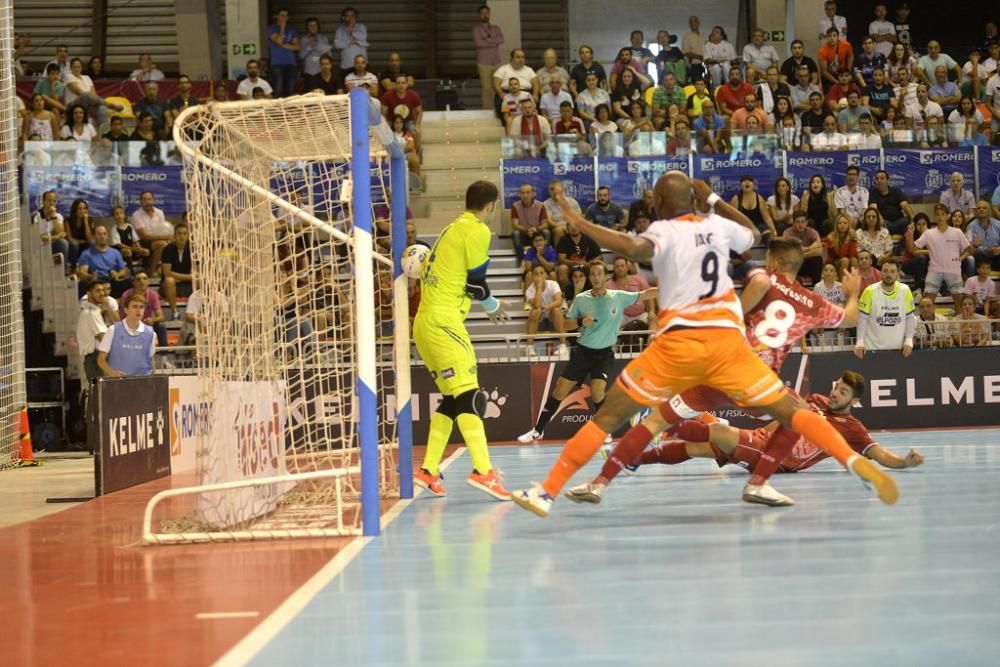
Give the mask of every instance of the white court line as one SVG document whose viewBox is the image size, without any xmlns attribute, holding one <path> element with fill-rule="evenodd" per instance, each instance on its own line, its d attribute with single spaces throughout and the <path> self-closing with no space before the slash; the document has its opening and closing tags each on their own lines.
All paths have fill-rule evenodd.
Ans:
<svg viewBox="0 0 1000 667">
<path fill-rule="evenodd" d="M 233 667 L 245 665 L 252 659 L 286 627 L 308 604 L 322 590 L 342 572 L 374 537 L 358 537 L 353 540 L 315 574 L 293 593 L 266 618 L 229 650 L 215 663 L 214 667 Z M 381 518 L 380 525 L 383 532 L 411 503 L 423 493 L 424 489 L 417 487 L 413 499 L 400 500 Z M 442 463 L 439 469 L 443 471 L 465 451 L 466 447 L 461 447 Z"/>
<path fill-rule="evenodd" d="M 260 615 L 260 611 L 244 611 L 240 612 L 204 612 L 196 614 L 195 617 L 198 620 L 235 619 L 244 618 L 252 618 Z"/>
</svg>

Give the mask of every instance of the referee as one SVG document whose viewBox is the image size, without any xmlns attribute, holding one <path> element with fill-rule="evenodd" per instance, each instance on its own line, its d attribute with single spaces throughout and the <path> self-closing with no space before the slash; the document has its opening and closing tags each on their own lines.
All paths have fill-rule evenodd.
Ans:
<svg viewBox="0 0 1000 667">
<path fill-rule="evenodd" d="M 421 300 L 414 320 L 413 335 L 420 356 L 442 395 L 442 399 L 431 419 L 426 450 L 422 466 L 414 475 L 414 482 L 436 496 L 446 495 L 439 466 L 453 429 L 457 425 L 469 450 L 473 469 L 466 483 L 500 500 L 509 500 L 510 496 L 490 462 L 483 419 L 487 394 L 479 387 L 476 356 L 464 323 L 473 298 L 480 303 L 493 322 L 500 322 L 508 318 L 500 302 L 492 296 L 486 281 L 491 233 L 485 221 L 494 211 L 499 193 L 496 186 L 486 181 L 475 181 L 466 191 L 465 212 L 443 229 L 433 245 L 421 275 Z"/>
<path fill-rule="evenodd" d="M 533 428 L 517 438 L 521 443 L 528 443 L 542 438 L 546 426 L 563 401 L 575 387 L 583 382 L 589 374 L 591 396 L 596 410 L 604 400 L 606 388 L 614 361 L 614 349 L 626 308 L 641 300 L 651 300 L 657 297 L 657 288 L 651 288 L 638 292 L 606 289 L 606 268 L 602 260 L 597 259 L 589 264 L 589 275 L 593 288 L 576 296 L 565 318 L 567 330 L 574 328 L 574 320 L 581 332 L 571 353 L 569 361 L 543 407 Z"/>
</svg>

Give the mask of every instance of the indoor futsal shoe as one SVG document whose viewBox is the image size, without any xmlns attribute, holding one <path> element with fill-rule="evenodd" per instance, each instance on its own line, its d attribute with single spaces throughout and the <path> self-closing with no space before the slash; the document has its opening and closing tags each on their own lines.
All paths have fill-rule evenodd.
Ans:
<svg viewBox="0 0 1000 667">
<path fill-rule="evenodd" d="M 587 503 L 598 504 L 601 502 L 603 490 L 606 488 L 606 484 L 601 484 L 594 482 L 590 482 L 570 488 L 564 494 L 567 498 L 578 503 Z"/>
<path fill-rule="evenodd" d="M 752 485 L 748 483 L 744 486 L 742 498 L 744 502 L 755 504 L 760 504 L 770 506 L 790 506 L 794 505 L 794 500 L 774 489 L 769 483 L 765 482 L 764 484 L 758 485 Z"/>
<path fill-rule="evenodd" d="M 542 438 L 543 433 L 536 430 L 534 428 L 521 435 L 516 439 L 520 442 L 525 444 L 534 442 Z"/>
<path fill-rule="evenodd" d="M 601 455 L 604 460 L 608 460 L 613 452 L 615 445 L 611 444 L 612 445 L 603 445 L 599 450 Z M 639 464 L 624 464 L 622 470 L 627 476 L 633 476 L 639 468 Z"/>
<path fill-rule="evenodd" d="M 511 498 L 514 503 L 520 507 L 534 513 L 538 516 L 543 518 L 547 517 L 554 502 L 554 498 L 546 492 L 540 484 L 534 483 L 530 489 L 511 492 Z"/>
<path fill-rule="evenodd" d="M 847 460 L 847 468 L 850 472 L 860 478 L 865 486 L 875 491 L 882 502 L 891 506 L 897 502 L 899 494 L 895 480 L 871 461 L 865 457 L 858 455 L 854 455 Z"/>
<path fill-rule="evenodd" d="M 414 475 L 414 482 L 419 486 L 426 490 L 431 494 L 438 497 L 446 496 L 446 490 L 443 484 L 443 474 L 434 475 L 430 474 L 426 469 L 420 468 Z"/>
<path fill-rule="evenodd" d="M 496 469 L 491 469 L 487 474 L 481 474 L 474 469 L 466 481 L 469 485 L 480 490 L 501 501 L 506 501 L 511 499 L 511 494 L 503 485 L 502 479 Z"/>
</svg>

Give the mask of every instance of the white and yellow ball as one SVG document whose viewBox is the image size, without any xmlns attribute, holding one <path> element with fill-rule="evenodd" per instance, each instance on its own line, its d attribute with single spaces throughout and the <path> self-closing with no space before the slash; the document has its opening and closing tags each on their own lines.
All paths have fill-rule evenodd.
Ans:
<svg viewBox="0 0 1000 667">
<path fill-rule="evenodd" d="M 407 277 L 413 279 L 419 279 L 425 264 L 430 254 L 430 249 L 426 246 L 418 244 L 414 244 L 406 248 L 403 252 L 401 259 L 401 268 Z"/>
</svg>

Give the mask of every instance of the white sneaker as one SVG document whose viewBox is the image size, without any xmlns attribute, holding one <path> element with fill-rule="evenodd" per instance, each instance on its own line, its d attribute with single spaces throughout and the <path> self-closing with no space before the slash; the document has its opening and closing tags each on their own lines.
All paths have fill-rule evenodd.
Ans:
<svg viewBox="0 0 1000 667">
<path fill-rule="evenodd" d="M 600 504 L 603 492 L 607 485 L 593 482 L 589 482 L 584 484 L 573 487 L 566 491 L 564 495 L 571 500 L 578 503 L 585 503 Z"/>
<path fill-rule="evenodd" d="M 568 360 L 570 355 L 568 348 L 565 344 L 560 344 L 558 348 L 557 355 L 558 360 Z"/>
<path fill-rule="evenodd" d="M 614 441 L 614 439 L 611 433 L 607 433 L 605 437 L 604 441 L 603 441 L 605 445 L 611 445 Z"/>
<path fill-rule="evenodd" d="M 744 486 L 742 498 L 744 502 L 774 506 L 789 506 L 794 505 L 794 500 L 774 489 L 768 482 L 761 485 L 755 485 L 747 484 Z"/>
<path fill-rule="evenodd" d="M 516 439 L 520 442 L 525 444 L 534 442 L 538 440 L 542 437 L 543 433 L 539 432 L 532 428 L 532 429 L 521 435 Z"/>
<path fill-rule="evenodd" d="M 511 500 L 517 505 L 543 518 L 547 517 L 554 502 L 554 498 L 546 492 L 540 484 L 534 483 L 532 487 L 526 490 L 516 490 L 511 492 Z"/>
</svg>

